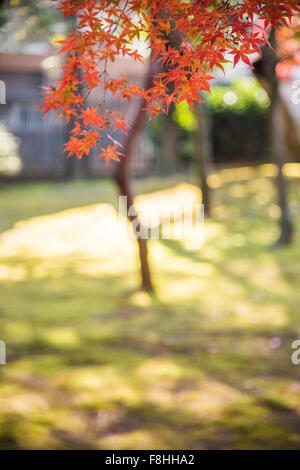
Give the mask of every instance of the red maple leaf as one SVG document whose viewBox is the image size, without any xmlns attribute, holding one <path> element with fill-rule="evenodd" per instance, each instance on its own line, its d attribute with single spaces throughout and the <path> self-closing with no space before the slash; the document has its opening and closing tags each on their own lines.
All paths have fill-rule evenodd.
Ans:
<svg viewBox="0 0 300 470">
<path fill-rule="evenodd" d="M 108 146 L 105 150 L 105 148 L 100 148 L 104 151 L 100 154 L 99 154 L 98 158 L 105 158 L 107 166 L 110 161 L 111 160 L 120 161 L 119 156 L 123 156 L 124 155 L 120 152 L 116 151 L 116 150 L 118 146 L 116 145 L 113 146 L 109 145 Z"/>
<path fill-rule="evenodd" d="M 86 109 L 82 111 L 81 115 L 79 116 L 82 120 L 83 118 L 83 122 L 86 126 L 91 125 L 93 125 L 97 127 L 102 127 L 103 123 L 103 116 L 99 115 L 97 109 L 97 107 L 90 107 L 92 108 L 87 107 Z"/>
</svg>

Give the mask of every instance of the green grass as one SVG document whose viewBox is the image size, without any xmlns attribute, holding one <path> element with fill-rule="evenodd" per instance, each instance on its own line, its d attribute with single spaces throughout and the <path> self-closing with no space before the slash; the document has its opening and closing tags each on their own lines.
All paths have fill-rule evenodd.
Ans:
<svg viewBox="0 0 300 470">
<path fill-rule="evenodd" d="M 271 179 L 259 168 L 250 172 L 221 172 L 214 177 L 214 212 L 212 220 L 206 220 L 206 242 L 201 250 L 188 252 L 179 240 L 153 240 L 148 243 L 156 294 L 151 296 L 138 290 L 139 281 L 138 264 L 135 242 L 121 238 L 114 223 L 112 206 L 117 208 L 117 194 L 110 180 L 67 183 L 40 183 L 11 185 L 0 189 L 0 337 L 7 345 L 7 365 L 0 367 L 0 448 L 26 448 L 179 449 L 279 449 L 300 448 L 300 367 L 291 363 L 291 342 L 300 337 L 300 293 L 299 178 L 291 178 L 291 204 L 295 214 L 296 232 L 294 246 L 274 251 L 269 248 L 278 235 L 276 199 Z M 153 179 L 136 182 L 139 193 L 149 193 L 176 186 L 180 179 L 168 180 Z M 108 211 L 109 236 L 103 237 L 99 203 Z M 161 197 L 172 198 L 172 189 Z"/>
</svg>

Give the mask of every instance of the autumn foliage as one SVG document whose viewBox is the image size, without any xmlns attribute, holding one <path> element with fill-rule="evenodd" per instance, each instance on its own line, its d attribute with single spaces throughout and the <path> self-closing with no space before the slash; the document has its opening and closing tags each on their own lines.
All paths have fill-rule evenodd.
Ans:
<svg viewBox="0 0 300 470">
<path fill-rule="evenodd" d="M 288 26 L 283 25 L 278 29 L 277 34 L 278 53 L 280 60 L 276 67 L 276 71 L 279 79 L 286 80 L 290 79 L 291 74 L 292 70 L 295 65 L 300 66 L 300 20 L 299 15 L 295 15 L 292 19 L 291 24 Z"/>
<path fill-rule="evenodd" d="M 53 110 L 73 123 L 70 139 L 65 148 L 69 156 L 75 155 L 79 158 L 88 154 L 91 148 L 99 147 L 99 156 L 107 161 L 118 160 L 123 152 L 113 134 L 120 128 L 126 133 L 126 122 L 119 112 L 107 109 L 105 93 L 109 92 L 119 98 L 142 97 L 152 117 L 161 111 L 167 112 L 172 102 L 178 103 L 185 100 L 192 106 L 194 100 L 200 101 L 200 91 L 209 91 L 214 68 L 224 70 L 224 66 L 228 61 L 237 64 L 240 60 L 251 66 L 249 58 L 251 54 L 260 52 L 260 47 L 268 41 L 266 31 L 269 26 L 289 25 L 294 12 L 299 11 L 298 0 L 123 0 L 65 0 L 60 2 L 59 9 L 66 19 L 70 14 L 77 18 L 77 26 L 62 44 L 61 52 L 66 54 L 66 60 L 59 83 L 46 90 L 42 109 L 46 112 Z M 135 46 L 135 39 L 145 38 L 151 51 L 151 60 L 157 63 L 151 88 L 144 90 L 136 84 L 130 84 L 126 76 L 112 77 L 108 72 L 108 63 L 119 57 L 126 57 L 145 62 Z M 88 107 L 87 98 L 94 87 L 101 87 L 103 91 L 101 102 Z M 262 27 L 253 28 L 258 18 Z M 103 145 L 108 137 L 111 141 L 110 145 Z"/>
</svg>

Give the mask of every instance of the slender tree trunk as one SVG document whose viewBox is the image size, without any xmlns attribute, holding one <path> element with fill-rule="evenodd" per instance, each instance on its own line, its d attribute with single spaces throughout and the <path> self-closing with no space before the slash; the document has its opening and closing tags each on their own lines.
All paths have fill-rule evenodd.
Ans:
<svg viewBox="0 0 300 470">
<path fill-rule="evenodd" d="M 293 160 L 299 161 L 300 147 L 300 143 L 299 124 L 296 120 L 289 108 L 286 101 L 280 95 L 280 99 L 284 120 L 284 128 L 286 143 L 287 148 L 289 157 Z"/>
<path fill-rule="evenodd" d="M 199 185 L 202 192 L 202 204 L 204 204 L 204 210 L 205 216 L 210 217 L 211 215 L 211 191 L 208 184 L 208 177 L 211 171 L 212 161 L 212 149 L 210 135 L 210 127 L 206 109 L 204 104 L 196 102 L 194 105 L 195 114 L 197 122 L 197 128 L 195 134 L 195 154 L 198 170 Z"/>
<path fill-rule="evenodd" d="M 288 198 L 287 181 L 283 172 L 283 167 L 286 161 L 285 156 L 287 149 L 285 140 L 284 123 L 284 116 L 278 91 L 273 98 L 271 106 L 271 124 L 272 122 L 271 136 L 272 154 L 273 160 L 276 164 L 278 169 L 277 180 L 277 185 L 279 204 L 281 211 L 281 220 L 280 224 L 281 230 L 280 236 L 275 245 L 276 246 L 289 244 L 292 242 L 293 234 L 293 226 L 288 203 Z"/>
<path fill-rule="evenodd" d="M 146 103 L 144 99 L 140 102 L 138 110 L 124 145 L 124 154 L 115 171 L 114 178 L 117 184 L 121 195 L 127 197 L 127 215 L 129 220 L 133 225 L 138 244 L 140 261 L 141 268 L 142 286 L 146 291 L 152 291 L 153 287 L 152 283 L 148 257 L 147 239 L 139 235 L 143 233 L 141 223 L 138 218 L 134 206 L 134 197 L 130 175 L 130 164 L 132 156 L 133 146 L 136 138 L 143 129 L 145 124 L 146 113 L 145 109 Z M 150 64 L 148 70 L 145 80 L 144 90 L 149 89 L 153 83 L 153 76 L 160 68 L 157 62 L 153 62 L 153 54 L 151 54 Z M 167 38 L 173 45 L 181 42 L 180 36 L 176 31 L 172 31 Z"/>
<path fill-rule="evenodd" d="M 287 181 L 283 172 L 283 167 L 286 162 L 287 146 L 287 138 L 285 126 L 285 115 L 288 109 L 283 104 L 279 91 L 279 85 L 275 69 L 278 59 L 274 51 L 276 48 L 276 40 L 274 28 L 271 33 L 269 41 L 272 47 L 265 46 L 263 49 L 262 59 L 256 63 L 254 72 L 258 79 L 269 95 L 271 101 L 269 125 L 269 143 L 273 160 L 277 167 L 278 173 L 276 181 L 276 185 L 278 196 L 278 201 L 281 212 L 280 225 L 280 235 L 274 246 L 280 246 L 292 243 L 293 233 L 293 225 L 288 203 L 288 186 Z"/>
<path fill-rule="evenodd" d="M 161 162 L 160 160 L 161 174 L 164 175 L 170 175 L 176 171 L 178 162 L 177 159 L 178 154 L 177 149 L 177 125 L 172 116 L 175 107 L 172 102 L 168 114 L 164 115 L 163 124 L 163 130 L 161 142 Z"/>
<path fill-rule="evenodd" d="M 130 173 L 130 165 L 133 152 L 133 147 L 137 136 L 143 129 L 145 124 L 146 112 L 144 108 L 146 104 L 145 100 L 141 100 L 134 120 L 128 135 L 126 139 L 123 152 L 124 154 L 116 168 L 114 178 L 118 187 L 121 196 L 126 196 L 127 200 L 127 215 L 129 220 L 133 225 L 138 245 L 141 269 L 142 286 L 144 290 L 152 292 L 153 288 L 150 271 L 148 256 L 147 239 L 143 237 L 143 228 L 139 220 L 134 207 L 134 197 Z M 150 64 L 146 79 L 145 89 L 148 89 L 152 84 L 153 66 Z"/>
</svg>

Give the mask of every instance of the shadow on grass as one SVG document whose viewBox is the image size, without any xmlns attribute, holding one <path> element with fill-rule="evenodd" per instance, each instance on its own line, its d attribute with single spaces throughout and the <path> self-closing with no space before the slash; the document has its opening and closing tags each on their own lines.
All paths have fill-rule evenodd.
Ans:
<svg viewBox="0 0 300 470">
<path fill-rule="evenodd" d="M 92 257 L 87 242 L 84 247 L 90 257 L 74 250 L 62 255 L 55 253 L 40 258 L 24 251 L 22 234 L 8 234 L 9 241 L 15 240 L 19 251 L 0 260 L 1 294 L 0 338 L 7 343 L 7 365 L 0 368 L 0 448 L 206 449 L 255 448 L 300 449 L 299 424 L 300 369 L 290 364 L 291 341 L 299 336 L 299 244 L 288 250 L 272 253 L 267 250 L 268 240 L 263 233 L 266 206 L 255 205 L 243 188 L 227 186 L 221 195 L 232 209 L 232 199 L 240 194 L 238 215 L 229 221 L 218 219 L 207 222 L 209 235 L 204 249 L 197 253 L 185 250 L 180 242 L 164 240 L 149 242 L 157 292 L 153 297 L 138 290 L 137 263 L 132 262 L 132 251 L 119 252 L 119 245 L 104 245 L 103 250 Z M 25 218 L 52 209 L 96 202 L 97 189 L 90 198 L 85 195 L 86 185 L 70 186 L 57 191 L 58 186 L 28 195 Z M 69 245 L 76 242 L 76 230 L 66 232 L 50 221 L 46 229 L 55 232 L 55 248 L 66 240 Z M 18 221 L 22 215 L 16 204 L 22 194 L 21 188 L 15 195 L 8 194 L 7 211 L 8 219 Z M 41 236 L 49 236 L 47 231 L 36 232 L 36 225 L 32 224 L 33 238 L 29 238 L 30 248 L 38 250 Z M 240 218 L 250 205 L 251 220 L 242 224 Z M 268 221 L 272 238 L 276 222 Z M 51 199 L 43 209 L 44 199 Z"/>
</svg>

